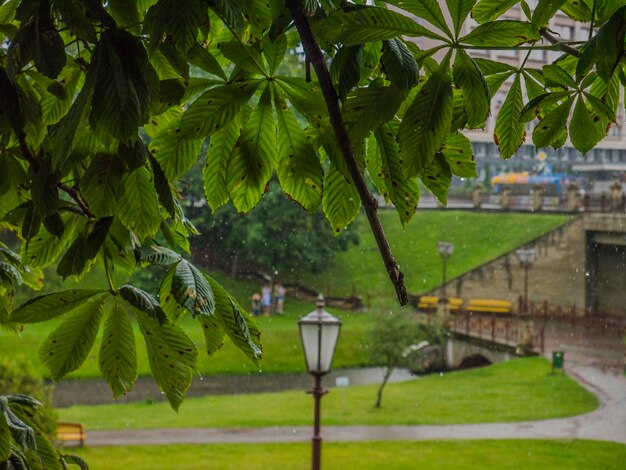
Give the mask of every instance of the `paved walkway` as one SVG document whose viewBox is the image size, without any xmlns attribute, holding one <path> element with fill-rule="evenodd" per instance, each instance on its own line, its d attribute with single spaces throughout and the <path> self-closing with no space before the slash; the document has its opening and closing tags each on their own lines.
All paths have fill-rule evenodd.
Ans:
<svg viewBox="0 0 626 470">
<path fill-rule="evenodd" d="M 322 426 L 322 436 L 325 441 L 338 442 L 381 440 L 485 439 L 517 439 L 528 438 L 551 439 L 588 439 L 610 441 L 626 444 L 626 378 L 622 375 L 585 365 L 569 366 L 568 373 L 598 397 L 601 403 L 599 409 L 586 414 L 568 418 L 526 422 L 461 425 L 385 426 Z M 90 446 L 121 445 L 232 443 L 304 442 L 311 439 L 311 426 L 279 427 L 227 429 L 173 429 L 88 431 Z"/>
</svg>

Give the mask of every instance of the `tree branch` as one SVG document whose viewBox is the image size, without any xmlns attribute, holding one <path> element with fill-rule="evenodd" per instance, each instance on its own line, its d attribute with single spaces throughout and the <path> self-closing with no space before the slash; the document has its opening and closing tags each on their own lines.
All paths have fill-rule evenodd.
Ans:
<svg viewBox="0 0 626 470">
<path fill-rule="evenodd" d="M 63 183 L 58 183 L 57 188 L 65 192 L 76 202 L 83 214 L 89 218 L 95 218 L 95 215 L 91 211 L 85 201 L 83 200 L 76 187 L 70 187 Z M 21 152 L 23 156 L 33 168 L 37 172 L 41 165 L 34 156 L 27 144 L 26 140 L 26 136 L 23 132 L 19 132 L 17 135 Z"/>
<path fill-rule="evenodd" d="M 392 253 L 379 218 L 377 214 L 377 204 L 369 190 L 354 155 L 353 148 L 340 111 L 338 100 L 323 54 L 319 45 L 316 41 L 307 18 L 297 0 L 289 0 L 285 3 L 291 12 L 305 52 L 317 75 L 329 115 L 333 130 L 349 172 L 359 195 L 389 276 L 395 288 L 398 299 L 401 305 L 407 305 L 408 299 L 403 275 Z"/>
<path fill-rule="evenodd" d="M 548 32 L 546 28 L 542 28 L 540 31 L 541 36 L 545 39 L 552 44 L 556 46 L 562 51 L 575 57 L 580 57 L 580 53 L 579 51 L 564 43 L 550 33 Z"/>
</svg>

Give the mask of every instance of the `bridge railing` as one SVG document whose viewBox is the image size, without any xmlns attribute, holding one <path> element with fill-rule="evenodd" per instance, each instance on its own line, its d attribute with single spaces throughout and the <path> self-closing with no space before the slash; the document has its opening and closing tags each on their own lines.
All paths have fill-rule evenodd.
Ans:
<svg viewBox="0 0 626 470">
<path fill-rule="evenodd" d="M 565 195 L 548 195 L 518 194 L 510 195 L 504 198 L 498 193 L 482 192 L 478 194 L 449 194 L 447 208 L 456 209 L 475 209 L 521 211 L 540 212 L 564 212 L 577 213 L 581 212 L 626 213 L 626 194 L 622 193 L 612 194 L 607 192 L 599 193 L 588 193 L 583 196 L 581 194 L 575 204 Z M 419 208 L 445 208 L 433 197 L 426 194 L 421 199 Z"/>
<path fill-rule="evenodd" d="M 533 320 L 545 323 L 547 322 L 568 323 L 573 327 L 577 325 L 601 329 L 608 335 L 614 334 L 619 336 L 623 336 L 626 329 L 626 317 L 614 315 L 609 312 L 587 308 L 585 309 L 578 308 L 574 305 L 570 306 L 554 305 L 547 302 L 537 302 L 529 301 L 529 313 Z"/>
</svg>

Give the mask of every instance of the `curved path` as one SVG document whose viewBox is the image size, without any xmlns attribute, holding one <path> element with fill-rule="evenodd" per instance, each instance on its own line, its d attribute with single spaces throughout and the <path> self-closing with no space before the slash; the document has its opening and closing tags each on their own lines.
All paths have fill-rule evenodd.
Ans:
<svg viewBox="0 0 626 470">
<path fill-rule="evenodd" d="M 322 426 L 322 436 L 325 441 L 343 442 L 354 441 L 387 440 L 481 439 L 519 439 L 528 438 L 551 439 L 586 439 L 610 441 L 626 444 L 626 378 L 622 375 L 583 365 L 572 365 L 567 372 L 600 399 L 600 407 L 592 412 L 568 418 L 524 422 L 459 425 L 381 426 Z M 90 446 L 121 445 L 232 443 L 303 442 L 311 439 L 311 426 L 297 427 L 166 429 L 136 430 L 88 431 L 88 442 Z"/>
</svg>

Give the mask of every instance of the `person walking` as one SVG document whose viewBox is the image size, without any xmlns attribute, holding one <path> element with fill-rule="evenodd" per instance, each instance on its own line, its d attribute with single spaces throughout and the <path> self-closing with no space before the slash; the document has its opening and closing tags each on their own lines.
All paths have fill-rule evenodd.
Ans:
<svg viewBox="0 0 626 470">
<path fill-rule="evenodd" d="M 272 301 L 271 289 L 270 285 L 267 284 L 262 287 L 262 299 L 261 299 L 265 317 L 269 317 L 271 309 Z"/>
<path fill-rule="evenodd" d="M 286 291 L 285 287 L 280 283 L 275 286 L 274 294 L 276 302 L 276 313 L 281 315 L 284 311 L 284 303 L 285 299 Z"/>
<path fill-rule="evenodd" d="M 257 292 L 256 292 L 252 295 L 251 299 L 252 303 L 252 311 L 254 316 L 259 316 L 261 313 L 261 295 Z"/>
</svg>

